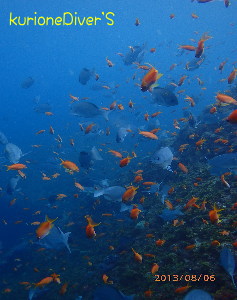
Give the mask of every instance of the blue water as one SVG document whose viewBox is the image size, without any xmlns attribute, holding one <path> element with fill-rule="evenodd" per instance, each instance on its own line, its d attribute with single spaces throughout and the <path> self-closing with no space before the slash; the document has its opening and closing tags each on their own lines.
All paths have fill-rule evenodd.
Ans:
<svg viewBox="0 0 237 300">
<path fill-rule="evenodd" d="M 223 1 L 214 0 L 208 3 L 186 0 L 113 1 L 109 0 L 93 1 L 52 1 L 2 0 L 0 4 L 1 58 L 0 80 L 1 84 L 1 100 L 0 131 L 25 154 L 19 162 L 27 165 L 25 180 L 21 178 L 12 196 L 6 192 L 9 179 L 17 175 L 17 171 L 6 171 L 6 165 L 12 164 L 5 158 L 4 145 L 0 145 L 1 158 L 0 175 L 0 205 L 1 209 L 0 216 L 0 261 L 6 261 L 0 267 L 0 299 L 27 299 L 28 292 L 19 282 L 25 281 L 35 283 L 55 272 L 61 275 L 61 281 L 69 283 L 68 292 L 63 295 L 64 299 L 74 299 L 80 294 L 86 299 L 93 299 L 93 292 L 99 284 L 104 284 L 98 266 L 110 253 L 109 246 L 120 247 L 121 238 L 136 239 L 135 250 L 142 254 L 155 252 L 150 239 L 145 239 L 145 234 L 154 233 L 156 239 L 169 239 L 165 234 L 167 224 L 156 225 L 156 218 L 166 206 L 153 194 L 142 193 L 144 187 L 141 183 L 133 184 L 134 173 L 141 168 L 144 172 L 144 181 L 162 182 L 176 189 L 177 195 L 167 197 L 179 210 L 195 195 L 188 189 L 185 195 L 181 193 L 181 185 L 193 185 L 194 178 L 203 176 L 197 166 L 199 159 L 211 154 L 206 146 L 199 157 L 191 156 L 196 150 L 195 144 L 210 128 L 193 129 L 185 135 L 173 126 L 173 121 L 182 118 L 185 110 L 189 110 L 197 118 L 204 115 L 203 110 L 216 102 L 215 97 L 217 92 L 226 93 L 236 86 L 236 79 L 231 86 L 225 81 L 236 66 L 237 41 L 236 22 L 237 9 L 236 1 L 232 0 L 230 6 L 226 8 Z M 124 247 L 125 255 L 121 255 L 117 269 L 108 271 L 108 275 L 114 282 L 114 286 L 128 295 L 135 295 L 140 300 L 148 288 L 154 291 L 152 299 L 182 299 L 183 295 L 173 292 L 166 298 L 165 293 L 187 283 L 183 282 L 162 282 L 164 292 L 160 292 L 153 278 L 146 275 L 155 259 L 145 258 L 142 267 L 134 261 L 130 243 Z M 129 46 L 141 46 L 145 43 L 144 58 L 140 65 L 152 65 L 164 75 L 157 81 L 161 88 L 172 82 L 177 83 L 183 75 L 188 76 L 183 85 L 175 89 L 179 105 L 168 107 L 151 104 L 151 93 L 140 91 L 141 80 L 148 71 L 139 70 L 135 64 L 126 66 L 118 53 L 125 55 L 130 52 Z M 99 201 L 93 197 L 92 189 L 104 187 L 100 182 L 107 178 L 109 186 L 127 186 L 132 184 L 140 187 L 132 203 L 138 203 L 143 194 L 147 199 L 138 220 L 130 220 L 129 211 L 119 213 L 120 203 L 111 202 L 101 197 Z M 59 219 L 55 222 L 64 232 L 72 232 L 69 239 L 72 254 L 67 253 L 65 249 L 37 252 L 35 229 L 31 222 L 43 222 L 46 216 Z M 82 17 L 102 17 L 102 12 L 109 13 L 113 23 L 104 17 L 96 26 L 49 26 L 17 26 L 8 24 L 11 11 L 14 16 L 27 17 L 41 16 L 57 18 L 67 11 Z M 85 97 L 100 108 L 109 106 L 114 101 L 124 106 L 124 110 L 116 109 L 110 113 L 108 123 L 103 117 L 83 118 L 72 114 L 69 94 L 81 98 Z M 175 178 L 175 173 L 154 167 L 148 162 L 152 153 L 163 146 L 170 146 L 173 154 L 192 171 L 183 178 L 176 161 L 172 162 L 172 169 L 180 175 Z M 204 32 L 213 37 L 205 42 L 205 62 L 197 69 L 191 72 L 185 69 L 185 64 L 193 59 L 196 53 L 178 49 L 179 45 L 191 45 L 196 46 Z M 225 127 L 223 133 L 214 138 L 227 138 L 236 153 L 236 124 L 229 127 L 221 120 L 234 110 L 236 106 L 227 106 L 220 119 L 213 122 L 210 132 L 221 126 Z M 219 277 L 214 286 L 207 285 L 207 291 L 214 296 L 218 290 L 218 283 L 234 300 L 235 291 L 227 275 L 217 264 L 215 270 Z M 163 112 L 156 118 L 160 122 L 157 140 L 147 139 L 138 134 L 140 130 L 148 131 L 148 126 L 154 120 L 144 121 L 144 113 L 152 114 L 158 111 Z M 233 174 L 230 180 L 231 191 L 220 184 L 210 187 L 224 197 L 231 195 L 224 214 L 226 218 L 233 213 L 230 209 L 236 196 L 236 179 Z M 90 151 L 94 145 L 104 160 L 95 162 L 91 169 L 87 170 L 80 167 L 79 156 L 80 151 Z M 219 229 L 231 231 L 230 237 L 217 236 L 219 228 L 213 225 L 213 238 L 231 245 L 237 238 L 230 219 Z M 86 221 L 84 215 L 90 215 L 96 223 L 103 222 L 95 230 L 100 237 L 96 240 L 87 238 L 85 233 Z M 132 150 L 137 154 L 125 168 L 119 168 L 119 159 L 108 153 L 109 149 L 121 152 L 123 157 L 132 156 Z M 84 67 L 100 75 L 97 82 L 92 74 L 87 84 L 83 85 L 78 81 L 79 73 Z M 81 172 L 70 175 L 60 164 L 60 159 L 75 162 L 79 167 Z M 43 299 L 62 299 L 58 292 L 60 287 L 53 283 Z M 194 214 L 197 218 L 209 220 L 208 212 L 219 199 L 209 199 L 207 211 L 203 213 L 196 210 Z M 126 127 L 129 131 L 123 143 L 116 143 L 116 133 L 120 127 Z M 51 107 L 52 116 L 36 112 L 34 108 L 47 102 Z M 194 149 L 186 156 L 178 151 L 179 144 L 189 143 Z M 149 223 L 149 227 L 141 232 L 134 227 L 140 220 Z M 97 124 L 91 132 L 87 134 L 80 130 L 80 123 L 84 128 L 91 123 Z M 22 88 L 22 84 L 30 76 L 35 82 L 28 88 Z M 49 197 L 65 193 L 65 198 L 49 203 Z M 196 228 L 199 224 L 190 222 L 190 212 L 184 212 L 184 220 Z M 193 108 L 185 100 L 186 95 L 194 97 L 196 104 Z M 171 239 L 167 244 L 166 252 L 170 253 L 172 247 L 179 243 Z M 210 258 L 215 255 L 218 262 L 219 252 L 204 248 Z M 75 181 L 91 190 L 85 193 L 75 187 Z M 179 259 L 192 260 L 180 250 Z M 200 194 L 199 206 L 205 198 L 205 188 Z M 222 72 L 217 69 L 222 61 L 227 61 Z M 196 132 L 197 137 L 191 142 L 187 135 Z M 130 270 L 119 269 L 123 264 L 127 265 L 131 262 Z M 132 279 L 140 277 L 140 285 L 136 286 Z M 111 68 L 107 66 L 106 57 L 115 65 Z M 226 154 L 229 147 L 217 144 Z M 210 239 L 204 237 L 197 242 L 209 243 Z M 180 207 L 175 200 L 180 197 L 184 199 Z M 133 110 L 127 106 L 130 100 L 135 104 Z M 179 121 L 181 131 L 188 123 Z M 55 131 L 54 136 L 48 132 L 51 125 Z M 102 213 L 111 213 L 114 217 L 103 217 Z M 165 257 L 157 264 L 165 266 Z M 201 120 L 201 126 L 208 119 L 208 115 Z M 42 173 L 52 180 L 42 180 Z M 187 238 L 186 245 L 196 242 Z M 197 20 L 191 17 L 192 12 L 198 15 Z M 164 269 L 162 274 L 168 274 L 172 270 Z M 139 26 L 134 25 L 136 18 L 141 22 Z M 214 145 L 212 140 L 208 140 L 209 148 Z M 62 139 L 62 143 L 56 141 L 58 134 Z M 17 203 L 10 205 L 10 201 L 15 198 Z M 150 48 L 156 48 L 155 54 L 150 52 Z M 104 134 L 109 126 L 110 135 Z M 70 145 L 70 139 L 74 140 L 75 146 Z M 170 70 L 172 64 L 178 64 L 174 69 Z M 56 178 L 51 177 L 56 173 L 61 175 Z M 199 86 L 197 78 L 204 82 Z M 41 134 L 35 134 L 40 130 L 46 130 Z M 21 244 L 21 250 L 13 250 Z M 31 145 L 42 145 L 38 149 Z M 34 272 L 36 266 L 41 272 Z M 174 226 L 171 233 L 178 229 Z M 86 260 L 92 261 L 91 267 Z M 194 288 L 201 288 L 197 283 Z M 176 15 L 172 20 L 170 14 Z M 128 271 L 129 276 L 122 275 Z M 11 289 L 9 294 L 5 288 Z M 236 100 L 236 94 L 231 94 Z"/>
</svg>

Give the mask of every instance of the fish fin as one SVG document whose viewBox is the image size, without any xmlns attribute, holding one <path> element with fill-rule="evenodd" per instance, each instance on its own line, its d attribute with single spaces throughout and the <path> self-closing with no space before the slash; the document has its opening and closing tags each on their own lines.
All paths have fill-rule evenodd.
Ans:
<svg viewBox="0 0 237 300">
<path fill-rule="evenodd" d="M 95 199 L 96 198 L 100 196 L 103 195 L 104 191 L 104 189 L 100 189 L 102 190 L 95 190 L 94 195 Z"/>
<path fill-rule="evenodd" d="M 69 252 L 71 253 L 71 250 L 68 243 L 68 239 L 71 233 L 72 232 L 63 233 L 61 229 L 58 227 L 57 228 L 61 234 L 62 236 L 63 234 L 64 243 Z"/>
<path fill-rule="evenodd" d="M 156 80 L 158 80 L 164 75 L 162 73 L 158 73 L 156 76 Z"/>
<path fill-rule="evenodd" d="M 55 222 L 58 218 L 58 217 L 54 219 L 52 219 L 48 218 L 47 214 L 45 218 L 46 220 L 46 221 L 51 223 Z"/>
<path fill-rule="evenodd" d="M 112 110 L 104 110 L 106 111 L 102 111 L 102 114 L 106 121 L 109 121 L 109 114 L 110 114 Z"/>
</svg>

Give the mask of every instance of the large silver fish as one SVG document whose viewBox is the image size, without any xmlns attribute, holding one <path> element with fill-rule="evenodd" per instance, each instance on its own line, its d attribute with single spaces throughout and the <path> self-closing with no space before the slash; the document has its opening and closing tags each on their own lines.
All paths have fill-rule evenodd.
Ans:
<svg viewBox="0 0 237 300">
<path fill-rule="evenodd" d="M 87 169 L 91 168 L 94 164 L 95 161 L 103 160 L 103 159 L 95 146 L 94 145 L 90 151 L 81 151 L 79 155 L 79 160 L 81 167 Z"/>
<path fill-rule="evenodd" d="M 7 143 L 5 146 L 5 150 L 4 150 L 6 158 L 12 163 L 14 164 L 18 163 L 23 155 L 23 154 L 20 148 L 16 145 L 11 143 Z"/>
<path fill-rule="evenodd" d="M 173 93 L 172 88 L 168 87 L 163 88 L 159 87 L 154 87 L 152 91 L 152 99 L 153 103 L 158 105 L 165 106 L 170 107 L 168 106 L 173 106 L 178 105 L 178 100 L 175 94 Z"/>
<path fill-rule="evenodd" d="M 0 142 L 3 146 L 4 145 L 8 143 L 8 139 L 7 138 L 2 131 L 1 133 L 0 131 Z"/>
<path fill-rule="evenodd" d="M 122 127 L 118 129 L 116 136 L 116 141 L 117 143 L 121 143 L 124 142 L 125 137 L 128 135 L 128 131 L 130 128 L 131 127 L 124 128 L 126 127 Z"/>
<path fill-rule="evenodd" d="M 94 193 L 94 197 L 96 197 L 96 198 L 103 195 L 106 200 L 109 200 L 115 202 L 120 202 L 122 201 L 122 197 L 126 189 L 120 186 L 113 186 L 99 190 L 96 190 Z"/>
<path fill-rule="evenodd" d="M 93 118 L 98 116 L 102 116 L 107 120 L 108 120 L 108 116 L 111 111 L 104 111 L 98 108 L 94 103 L 88 102 L 84 102 L 80 101 L 82 102 L 75 103 L 71 108 L 73 114 L 81 117 L 88 118 Z"/>
<path fill-rule="evenodd" d="M 84 68 L 80 71 L 79 77 L 79 81 L 82 85 L 86 85 L 88 81 L 89 81 L 91 77 L 94 73 L 95 72 L 88 70 L 90 69 Z"/>
<path fill-rule="evenodd" d="M 17 177 L 12 177 L 9 181 L 7 185 L 7 193 L 11 195 L 16 191 L 19 191 L 17 190 L 16 189 L 17 185 L 20 178 L 20 176 L 15 176 Z"/>
<path fill-rule="evenodd" d="M 66 247 L 71 254 L 71 251 L 68 243 L 68 239 L 71 232 L 63 233 L 59 227 L 55 226 L 50 230 L 50 231 L 48 235 L 38 241 L 37 244 L 38 244 L 42 247 L 48 248 L 51 249 L 60 249 Z"/>
<path fill-rule="evenodd" d="M 226 153 L 228 154 L 224 154 L 216 156 L 209 160 L 208 161 L 209 164 L 211 168 L 210 171 L 212 175 L 216 175 L 219 176 L 229 170 L 233 172 L 237 175 L 237 154 L 235 153 Z"/>
<path fill-rule="evenodd" d="M 152 164 L 153 163 L 164 169 L 171 170 L 170 166 L 172 162 L 173 158 L 173 154 L 169 147 L 163 147 L 157 151 L 156 151 L 152 156 L 150 160 Z"/>
<path fill-rule="evenodd" d="M 141 45 L 143 46 L 138 46 L 130 47 L 130 51 L 127 53 L 123 59 L 125 65 L 130 65 L 134 62 L 136 62 L 141 63 L 141 62 L 143 59 L 144 55 L 144 51 L 145 45 Z"/>
<path fill-rule="evenodd" d="M 25 89 L 27 89 L 33 85 L 34 83 L 34 79 L 31 77 L 26 78 L 21 84 L 21 87 Z"/>
</svg>

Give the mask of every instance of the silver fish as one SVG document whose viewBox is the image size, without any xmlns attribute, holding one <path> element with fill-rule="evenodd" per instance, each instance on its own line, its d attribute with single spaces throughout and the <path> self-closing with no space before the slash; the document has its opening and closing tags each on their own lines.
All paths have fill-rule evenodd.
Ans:
<svg viewBox="0 0 237 300">
<path fill-rule="evenodd" d="M 107 120 L 108 120 L 108 116 L 111 111 L 104 111 L 99 109 L 94 103 L 88 102 L 79 102 L 72 105 L 71 110 L 73 114 L 81 117 L 88 118 L 93 118 L 98 116 L 102 116 Z"/>
<path fill-rule="evenodd" d="M 155 87 L 152 91 L 152 100 L 154 104 L 170 107 L 168 106 L 174 106 L 178 105 L 178 100 L 176 96 L 171 89 L 171 88 L 166 87 L 168 88 Z"/>
<path fill-rule="evenodd" d="M 97 189 L 94 193 L 94 197 L 96 197 L 96 198 L 103 195 L 106 200 L 109 200 L 115 202 L 120 202 L 122 201 L 122 197 L 126 189 L 120 186 L 112 186 L 110 187 L 98 190 Z"/>
<path fill-rule="evenodd" d="M 5 146 L 5 150 L 4 150 L 6 158 L 12 163 L 14 164 L 18 163 L 23 155 L 22 150 L 16 145 L 11 143 L 7 143 Z"/>
<path fill-rule="evenodd" d="M 38 244 L 42 247 L 48 248 L 51 249 L 60 249 L 66 247 L 71 254 L 71 251 L 68 243 L 68 239 L 71 232 L 63 233 L 59 227 L 55 226 L 50 230 L 50 231 L 48 235 L 38 241 L 37 244 Z"/>
<path fill-rule="evenodd" d="M 3 146 L 4 145 L 8 143 L 8 139 L 7 138 L 2 131 L 1 133 L 0 131 L 0 142 Z"/>
<path fill-rule="evenodd" d="M 152 156 L 150 161 L 155 164 L 159 166 L 164 169 L 171 171 L 170 165 L 171 165 L 173 158 L 173 154 L 169 147 L 162 147 L 162 148 L 155 152 Z"/>
</svg>

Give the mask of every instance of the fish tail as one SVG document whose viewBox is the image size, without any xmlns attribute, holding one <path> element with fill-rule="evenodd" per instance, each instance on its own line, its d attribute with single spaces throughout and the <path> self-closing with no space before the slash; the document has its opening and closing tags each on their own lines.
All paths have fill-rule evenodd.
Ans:
<svg viewBox="0 0 237 300">
<path fill-rule="evenodd" d="M 58 218 L 58 217 L 54 219 L 47 218 L 49 217 L 46 215 L 46 221 L 50 222 L 51 223 L 55 222 Z"/>
</svg>

